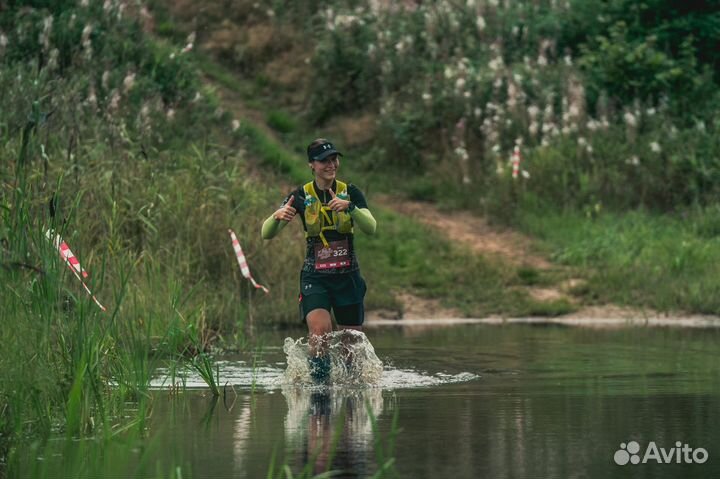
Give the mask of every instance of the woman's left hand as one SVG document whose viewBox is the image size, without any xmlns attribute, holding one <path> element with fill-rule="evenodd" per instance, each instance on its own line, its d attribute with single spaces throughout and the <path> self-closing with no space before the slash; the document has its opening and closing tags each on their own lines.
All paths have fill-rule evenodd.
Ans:
<svg viewBox="0 0 720 479">
<path fill-rule="evenodd" d="M 338 212 L 346 211 L 350 205 L 350 201 L 338 198 L 332 189 L 328 189 L 332 198 L 330 202 L 326 205 L 332 210 Z"/>
</svg>

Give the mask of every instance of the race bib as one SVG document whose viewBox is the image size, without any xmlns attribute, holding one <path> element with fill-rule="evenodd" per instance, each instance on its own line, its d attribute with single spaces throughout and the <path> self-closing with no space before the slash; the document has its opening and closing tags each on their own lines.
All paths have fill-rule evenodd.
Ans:
<svg viewBox="0 0 720 479">
<path fill-rule="evenodd" d="M 326 247 L 321 243 L 315 243 L 315 269 L 320 270 L 333 269 L 347 267 L 351 264 L 348 239 L 330 242 L 328 247 Z"/>
</svg>

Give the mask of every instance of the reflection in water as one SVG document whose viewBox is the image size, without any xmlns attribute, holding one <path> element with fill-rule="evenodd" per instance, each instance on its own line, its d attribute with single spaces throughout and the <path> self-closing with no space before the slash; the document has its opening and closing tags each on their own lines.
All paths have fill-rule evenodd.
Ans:
<svg viewBox="0 0 720 479">
<path fill-rule="evenodd" d="M 383 399 L 381 390 L 374 388 L 355 389 L 335 388 L 306 388 L 287 386 L 281 390 L 288 404 L 288 410 L 285 420 L 286 445 L 288 457 L 294 456 L 304 466 L 309 463 L 314 474 L 330 470 L 343 471 L 343 475 L 334 477 L 364 477 L 373 463 L 373 432 L 372 421 L 368 408 L 376 418 L 383 412 Z"/>
<path fill-rule="evenodd" d="M 242 402 L 240 412 L 235 419 L 234 423 L 233 438 L 233 454 L 234 468 L 237 474 L 247 470 L 246 457 L 247 451 L 249 447 L 252 414 L 251 405 L 251 396 L 244 396 Z"/>
</svg>

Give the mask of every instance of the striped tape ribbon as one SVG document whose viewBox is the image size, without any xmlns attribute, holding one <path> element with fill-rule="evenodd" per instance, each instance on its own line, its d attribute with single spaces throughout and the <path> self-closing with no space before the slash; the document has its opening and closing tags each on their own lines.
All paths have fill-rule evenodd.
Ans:
<svg viewBox="0 0 720 479">
<path fill-rule="evenodd" d="M 262 289 L 266 294 L 270 292 L 266 287 L 257 283 L 252 276 L 249 269 L 245 256 L 237 238 L 233 230 L 229 229 L 228 231 L 231 237 L 233 248 L 235 252 L 241 271 L 242 275 L 247 279 L 251 281 L 252 285 L 257 289 Z"/>
<path fill-rule="evenodd" d="M 82 267 L 79 262 L 66 243 L 58 233 L 56 236 L 50 228 L 46 233 L 46 237 L 51 241 L 58 251 L 65 263 L 81 283 L 83 287 L 93 300 L 100 308 L 103 312 L 107 310 L 97 299 L 90 290 L 83 280 L 83 278 L 88 278 L 88 274 Z"/>
</svg>

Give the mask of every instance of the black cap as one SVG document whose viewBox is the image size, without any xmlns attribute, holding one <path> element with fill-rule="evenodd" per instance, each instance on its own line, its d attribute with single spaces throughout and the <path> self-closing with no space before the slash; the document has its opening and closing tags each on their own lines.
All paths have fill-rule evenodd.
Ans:
<svg viewBox="0 0 720 479">
<path fill-rule="evenodd" d="M 335 147 L 331 142 L 327 141 L 308 149 L 308 161 L 321 161 L 331 155 L 336 155 L 343 156 Z"/>
</svg>

